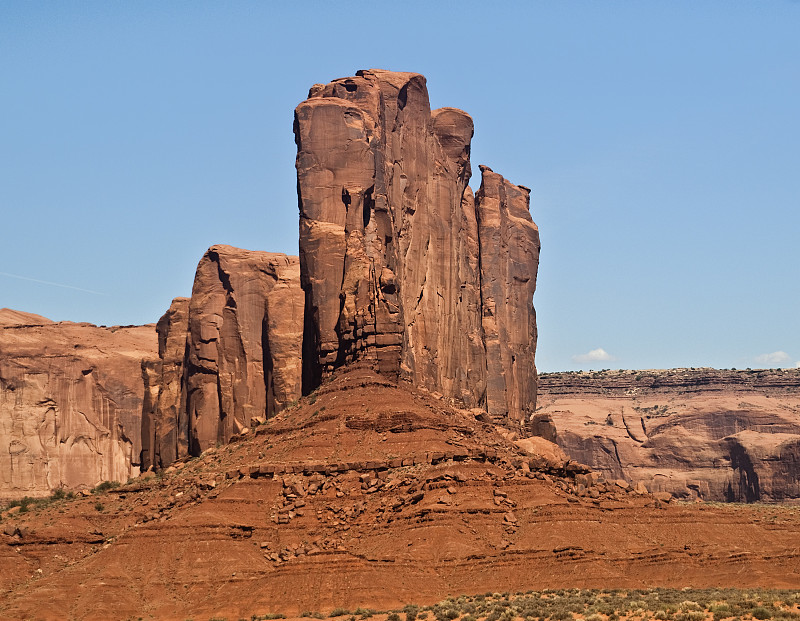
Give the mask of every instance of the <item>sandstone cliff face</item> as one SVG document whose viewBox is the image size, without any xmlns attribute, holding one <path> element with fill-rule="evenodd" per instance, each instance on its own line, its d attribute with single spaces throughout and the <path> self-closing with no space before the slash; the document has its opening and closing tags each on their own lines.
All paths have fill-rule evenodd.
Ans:
<svg viewBox="0 0 800 621">
<path fill-rule="evenodd" d="M 800 370 L 731 371 L 708 369 L 677 369 L 668 371 L 622 371 L 544 374 L 540 379 L 540 406 L 536 418 L 542 436 L 549 431 L 570 457 L 598 469 L 611 478 L 623 478 L 633 483 L 643 482 L 650 491 L 667 491 L 679 497 L 726 501 L 778 501 L 800 498 Z"/>
<path fill-rule="evenodd" d="M 123 481 L 139 473 L 140 419 L 144 397 L 140 367 L 142 358 L 155 358 L 156 340 L 153 325 L 105 328 L 83 323 L 52 322 L 39 316 L 2 309 L 0 313 L 0 498 L 18 498 L 22 496 L 43 496 L 58 488 L 74 489 L 92 487 L 105 480 Z"/>
<path fill-rule="evenodd" d="M 177 298 L 158 324 L 160 369 L 146 375 L 146 384 L 157 383 L 157 403 L 143 429 L 143 462 L 145 466 L 163 467 L 186 455 L 196 455 L 250 427 L 254 418 L 267 419 L 300 396 L 303 296 L 300 286 L 299 259 L 281 254 L 244 250 L 222 245 L 211 247 L 199 263 L 190 299 Z"/>
<path fill-rule="evenodd" d="M 305 298 L 304 389 L 307 393 L 335 368 L 357 359 L 373 359 L 380 371 L 397 373 L 415 385 L 485 410 L 502 422 L 522 425 L 535 407 L 535 320 L 532 303 L 538 265 L 539 237 L 528 210 L 529 192 L 485 168 L 481 189 L 474 198 L 467 184 L 472 173 L 469 158 L 473 124 L 468 114 L 450 107 L 431 111 L 423 75 L 370 70 L 323 85 L 315 85 L 295 113 L 300 221 L 300 261 Z"/>
</svg>

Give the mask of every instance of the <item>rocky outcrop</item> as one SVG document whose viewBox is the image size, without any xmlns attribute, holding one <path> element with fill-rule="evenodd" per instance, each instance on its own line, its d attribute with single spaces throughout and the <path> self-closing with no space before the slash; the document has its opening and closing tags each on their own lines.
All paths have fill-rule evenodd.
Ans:
<svg viewBox="0 0 800 621">
<path fill-rule="evenodd" d="M 779 369 L 755 370 L 676 369 L 667 371 L 618 371 L 543 374 L 540 379 L 540 408 L 536 416 L 542 436 L 549 432 L 571 458 L 592 466 L 611 478 L 625 479 L 632 483 L 642 482 L 651 492 L 669 492 L 678 497 L 723 501 L 781 501 L 800 498 L 800 370 Z"/>
<path fill-rule="evenodd" d="M 98 327 L 87 323 L 53 322 L 37 315 L 2 309 L 0 313 L 0 498 L 18 498 L 24 496 L 43 496 L 58 488 L 75 489 L 92 487 L 105 480 L 125 481 L 139 472 L 140 428 L 144 394 L 139 367 L 143 358 L 156 358 L 155 326 Z"/>
<path fill-rule="evenodd" d="M 157 384 L 157 404 L 148 423 L 142 427 L 148 432 L 143 438 L 143 462 L 145 466 L 163 467 L 186 455 L 196 455 L 218 443 L 224 443 L 251 426 L 255 418 L 262 423 L 300 396 L 303 301 L 298 258 L 281 254 L 244 250 L 222 245 L 211 247 L 199 263 L 190 299 L 177 298 L 158 323 L 160 370 L 152 381 Z"/>
<path fill-rule="evenodd" d="M 199 263 L 189 304 L 186 370 L 186 405 L 189 424 L 190 452 L 197 454 L 219 442 L 223 443 L 250 426 L 253 417 L 270 417 L 299 396 L 303 301 L 299 280 L 299 264 L 297 258 L 281 254 L 242 250 L 218 245 L 211 248 Z"/>
<path fill-rule="evenodd" d="M 305 304 L 303 383 L 307 393 L 335 368 L 357 359 L 373 359 L 381 372 L 397 373 L 415 385 L 489 412 L 498 422 L 523 425 L 535 408 L 536 391 L 534 357 L 536 333 L 532 301 L 538 265 L 539 237 L 528 210 L 529 190 L 512 184 L 483 166 L 483 185 L 474 198 L 469 187 L 472 118 L 453 107 L 431 111 L 424 77 L 418 74 L 370 70 L 323 85 L 315 85 L 295 113 L 300 221 L 300 258 Z"/>
</svg>

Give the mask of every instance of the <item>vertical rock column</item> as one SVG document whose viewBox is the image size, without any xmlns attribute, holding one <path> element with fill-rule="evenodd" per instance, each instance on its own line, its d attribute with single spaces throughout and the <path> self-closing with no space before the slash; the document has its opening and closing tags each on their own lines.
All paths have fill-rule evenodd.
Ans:
<svg viewBox="0 0 800 621">
<path fill-rule="evenodd" d="M 159 361 L 155 363 L 143 362 L 143 373 L 145 381 L 145 402 L 142 419 L 142 468 L 162 468 L 188 455 L 188 425 L 183 387 L 190 298 L 179 297 L 173 300 L 168 310 L 157 323 Z"/>
<path fill-rule="evenodd" d="M 315 85 L 295 112 L 300 226 L 301 273 L 306 305 L 303 374 L 303 390 L 308 393 L 333 369 L 355 359 L 374 359 L 380 371 L 397 373 L 417 386 L 458 400 L 469 407 L 490 408 L 501 421 L 522 425 L 535 406 L 535 318 L 531 301 L 538 265 L 538 234 L 527 210 L 527 190 L 491 179 L 476 202 L 469 187 L 472 118 L 454 107 L 431 111 L 424 77 L 418 74 L 370 70 L 323 85 Z M 482 291 L 484 277 L 489 279 L 489 291 Z"/>
<path fill-rule="evenodd" d="M 189 306 L 186 376 L 186 401 L 193 455 L 219 442 L 225 443 L 234 435 L 251 426 L 251 420 L 281 409 L 299 394 L 300 361 L 303 303 L 299 282 L 298 259 L 281 254 L 241 250 L 228 246 L 217 245 L 211 248 L 199 263 Z M 274 293 L 276 299 L 269 302 Z"/>
<path fill-rule="evenodd" d="M 529 213 L 529 189 L 512 184 L 486 166 L 481 166 L 482 182 L 475 199 L 477 211 L 481 246 L 481 296 L 482 318 L 487 364 L 487 411 L 491 416 L 499 419 L 508 416 L 520 424 L 526 424 L 536 408 L 537 380 L 535 365 L 535 348 L 537 340 L 537 330 L 532 299 L 535 291 L 537 271 L 531 270 L 530 265 L 538 265 L 540 245 L 538 230 Z"/>
<path fill-rule="evenodd" d="M 191 298 L 177 298 L 158 324 L 161 372 L 157 406 L 152 423 L 145 424 L 143 435 L 143 458 L 150 457 L 148 466 L 163 467 L 187 455 L 197 455 L 218 443 L 228 442 L 232 436 L 251 426 L 254 419 L 265 420 L 284 408 L 301 395 L 301 354 L 303 315 L 303 293 L 300 287 L 299 259 L 282 254 L 244 250 L 217 244 L 208 250 L 198 265 Z"/>
<path fill-rule="evenodd" d="M 469 147 L 473 129 L 471 117 L 459 110 L 447 108 L 431 112 L 423 75 L 372 70 L 311 88 L 309 99 L 297 106 L 295 122 L 300 219 L 301 273 L 306 299 L 306 335 L 304 347 L 304 390 L 311 390 L 334 368 L 357 358 L 375 359 L 381 371 L 398 372 L 419 385 L 473 402 L 480 401 L 482 378 L 485 374 L 480 333 L 477 231 L 474 202 L 464 197 L 470 175 Z"/>
</svg>

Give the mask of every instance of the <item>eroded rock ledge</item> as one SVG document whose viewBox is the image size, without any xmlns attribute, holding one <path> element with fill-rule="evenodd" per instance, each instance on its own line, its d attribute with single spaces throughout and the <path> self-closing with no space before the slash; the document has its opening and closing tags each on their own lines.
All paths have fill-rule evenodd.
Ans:
<svg viewBox="0 0 800 621">
<path fill-rule="evenodd" d="M 538 266 L 539 236 L 529 212 L 529 192 L 483 166 L 481 188 L 474 197 L 468 183 L 472 172 L 469 157 L 474 122 L 466 113 L 450 107 L 431 111 L 423 75 L 370 69 L 325 85 L 315 85 L 294 113 L 300 214 L 300 260 L 305 303 L 303 376 L 304 392 L 312 391 L 331 370 L 358 359 L 374 360 L 379 370 L 399 375 L 414 385 L 487 411 L 498 422 L 523 427 L 536 404 L 535 344 L 536 328 L 532 302 Z"/>
</svg>

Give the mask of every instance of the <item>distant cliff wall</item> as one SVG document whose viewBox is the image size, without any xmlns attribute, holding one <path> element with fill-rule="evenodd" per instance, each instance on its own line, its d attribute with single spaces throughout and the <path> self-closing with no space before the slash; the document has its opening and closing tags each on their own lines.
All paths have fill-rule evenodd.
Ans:
<svg viewBox="0 0 800 621">
<path fill-rule="evenodd" d="M 142 358 L 156 358 L 156 337 L 153 325 L 105 328 L 83 323 L 53 322 L 35 315 L 0 308 L 0 498 L 18 498 L 24 496 L 44 496 L 59 488 L 76 489 L 92 487 L 105 480 L 125 481 L 139 473 L 141 421 L 144 393 L 140 367 Z"/>
<path fill-rule="evenodd" d="M 652 491 L 668 491 L 679 497 L 724 501 L 781 501 L 800 498 L 800 369 L 743 370 L 677 369 L 662 371 L 617 371 L 541 374 L 539 408 L 535 419 L 541 434 L 550 433 L 571 458 L 588 464 L 613 478 L 623 478 L 634 483 L 641 481 Z"/>
</svg>

